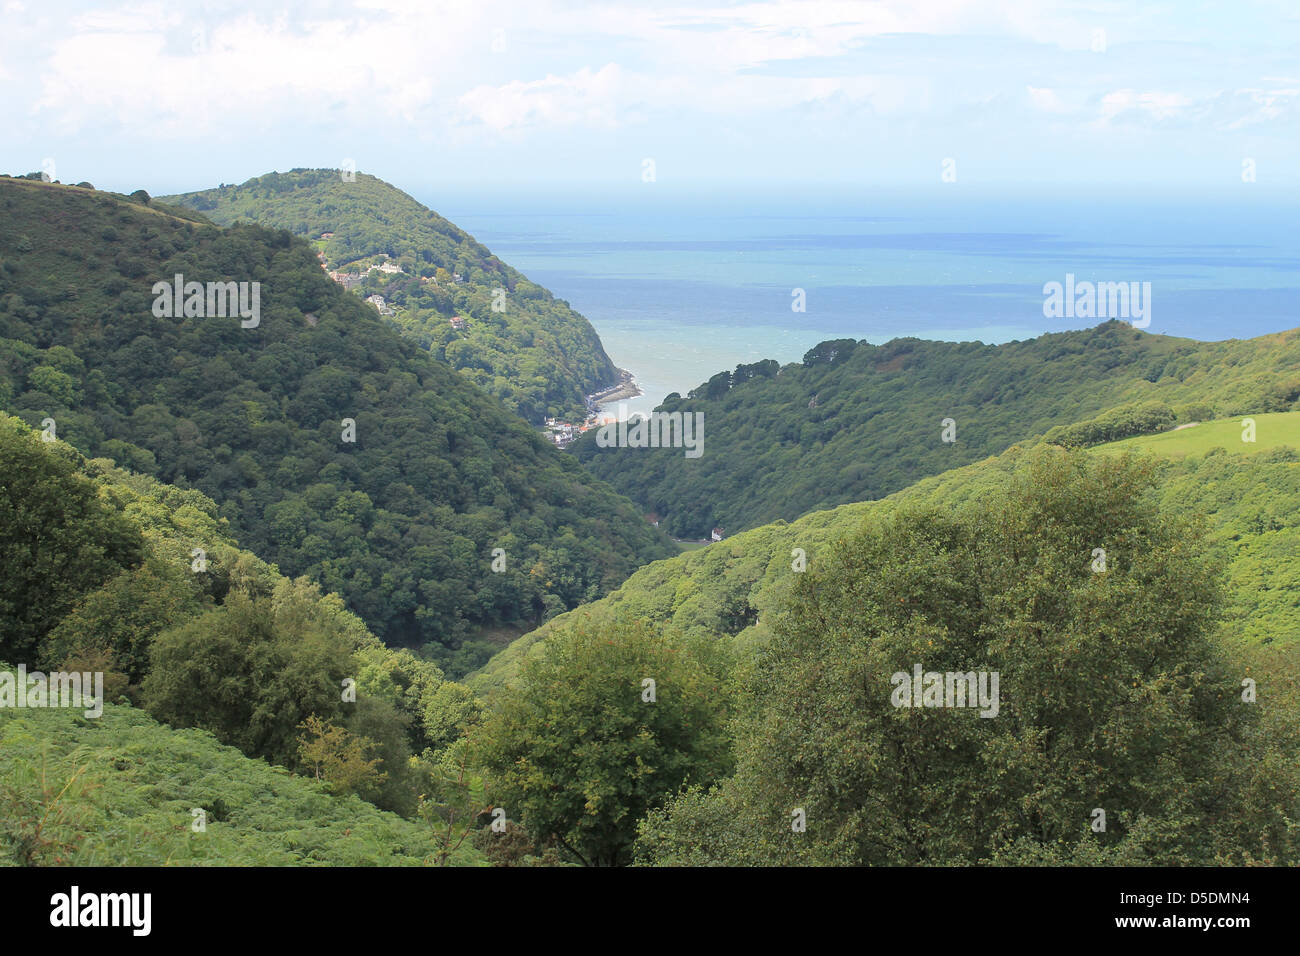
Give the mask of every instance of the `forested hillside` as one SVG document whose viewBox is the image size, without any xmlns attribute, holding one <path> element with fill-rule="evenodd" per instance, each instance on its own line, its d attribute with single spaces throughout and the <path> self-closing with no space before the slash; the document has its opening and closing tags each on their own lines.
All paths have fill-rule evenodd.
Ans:
<svg viewBox="0 0 1300 956">
<path fill-rule="evenodd" d="M 883 501 L 854 504 L 769 525 L 644 568 L 609 597 L 555 619 L 514 644 L 469 680 L 495 713 L 470 736 L 497 796 L 533 808 L 523 824 L 621 862 L 664 864 L 1082 864 L 1295 863 L 1299 851 L 1292 822 L 1300 811 L 1300 606 L 1290 564 L 1300 547 L 1300 452 L 1268 437 L 1262 430 L 1259 449 L 1217 448 L 1201 456 L 1148 460 L 1034 444 L 918 483 Z M 691 757 L 651 799 L 632 790 L 608 791 L 631 741 L 616 728 L 591 737 L 589 714 L 632 709 L 640 675 L 671 674 L 675 707 L 687 708 L 694 684 L 710 686 L 707 710 L 677 714 L 678 725 L 699 729 L 689 751 L 661 728 L 654 738 L 666 752 L 643 757 L 650 767 L 667 766 L 667 751 Z M 941 671 L 985 668 L 1002 673 L 1000 717 L 986 721 L 971 712 L 896 710 L 888 706 L 890 674 L 916 663 Z M 622 677 L 600 689 L 581 689 L 596 659 Z M 1106 834 L 1089 832 L 1089 815 L 1096 806 L 1112 808 Z M 726 727 L 733 748 L 721 754 L 709 745 L 718 726 Z M 542 706 L 565 686 L 565 716 Z M 806 834 L 790 827 L 795 809 L 804 812 Z M 565 800 L 574 788 L 590 798 L 586 807 Z M 561 755 L 581 751 L 580 768 Z M 591 635 L 605 645 L 593 659 Z"/>
<path fill-rule="evenodd" d="M 0 856 L 15 863 L 471 863 L 479 858 L 464 838 L 482 804 L 477 779 L 464 773 L 462 733 L 479 718 L 474 694 L 407 650 L 388 649 L 333 595 L 326 595 L 305 579 L 290 580 L 237 544 L 213 502 L 196 491 L 175 489 L 100 460 L 88 461 L 63 442 L 44 440 L 16 419 L 0 415 L 0 564 L 6 576 L 0 600 L 0 671 L 102 673 L 103 715 L 87 714 L 88 706 L 17 710 L 10 699 L 0 710 Z M 210 828 L 199 838 L 190 828 L 194 808 L 205 811 Z"/>
<path fill-rule="evenodd" d="M 364 296 L 379 294 L 397 311 L 391 320 L 412 340 L 446 361 L 535 425 L 550 416 L 579 421 L 586 415 L 585 396 L 615 383 L 618 374 L 590 323 L 567 304 L 498 259 L 471 236 L 388 183 L 361 172 L 346 182 L 339 170 L 294 170 L 288 173 L 271 173 L 246 182 L 165 198 L 189 207 L 226 226 L 241 220 L 284 229 L 316 242 L 330 269 L 366 277 L 355 288 Z M 369 265 L 387 261 L 401 267 L 401 273 L 367 272 Z"/>
<path fill-rule="evenodd" d="M 630 505 L 470 382 L 403 337 L 371 308 L 327 278 L 306 242 L 253 224 L 224 229 L 174 217 L 139 193 L 130 200 L 86 189 L 0 178 L 0 407 L 84 452 L 210 497 L 244 544 L 292 576 L 304 575 L 342 597 L 376 634 L 392 643 L 454 647 L 489 625 L 527 624 L 601 595 L 646 561 L 672 553 L 671 543 Z M 260 283 L 260 317 L 251 327 L 239 318 L 159 317 L 154 283 L 170 284 L 177 273 L 187 281 Z"/>
<path fill-rule="evenodd" d="M 886 514 L 916 502 L 961 507 L 1007 484 L 1032 444 L 1026 442 L 992 458 L 923 480 L 882 500 L 856 503 L 811 513 L 791 522 L 780 520 L 640 569 L 609 596 L 557 617 L 519 639 L 468 678 L 469 684 L 490 700 L 515 678 L 524 659 L 540 653 L 547 636 L 584 622 L 600 625 L 625 616 L 707 639 L 729 638 L 749 649 L 766 639 L 788 589 L 798 580 L 795 563 L 813 564 L 833 543 L 851 535 L 870 515 Z M 1233 642 L 1259 644 L 1275 641 L 1300 645 L 1300 574 L 1291 559 L 1300 552 L 1300 442 L 1290 443 L 1300 428 L 1300 412 L 1259 416 L 1256 443 L 1241 443 L 1239 422 L 1222 422 L 1230 438 L 1196 453 L 1157 459 L 1156 494 L 1165 513 L 1202 515 L 1208 523 L 1207 538 L 1227 583 L 1222 635 Z M 1098 454 L 1118 453 L 1144 443 L 1123 441 L 1093 449 Z M 1147 441 L 1146 446 L 1162 452 L 1169 442 Z M 1170 438 L 1193 435 L 1191 429 L 1168 434 Z"/>
<path fill-rule="evenodd" d="M 1110 322 L 1088 330 L 1055 334 L 998 346 L 899 339 L 880 346 L 849 340 L 826 341 L 808 352 L 801 363 L 783 366 L 769 360 L 720 373 L 684 397 L 673 394 L 660 406 L 663 411 L 704 413 L 703 455 L 687 459 L 680 449 L 598 447 L 591 432 L 572 448 L 589 469 L 662 519 L 660 525 L 679 537 L 706 537 L 712 527 L 721 526 L 729 533 L 844 503 L 883 497 L 925 477 L 999 453 L 1013 443 L 1109 413 L 1111 418 L 1077 433 L 1048 436 L 1065 444 L 1092 444 L 1207 417 L 1289 410 L 1300 395 L 1300 329 L 1252 340 L 1203 343 L 1140 332 L 1125 323 Z"/>
</svg>

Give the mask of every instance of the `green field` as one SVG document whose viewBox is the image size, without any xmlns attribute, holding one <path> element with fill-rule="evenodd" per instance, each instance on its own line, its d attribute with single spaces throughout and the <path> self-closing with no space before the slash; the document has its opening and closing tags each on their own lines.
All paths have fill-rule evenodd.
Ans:
<svg viewBox="0 0 1300 956">
<path fill-rule="evenodd" d="M 673 539 L 682 552 L 693 551 L 706 547 L 713 542 L 707 541 L 685 541 Z"/>
<path fill-rule="evenodd" d="M 1300 411 L 1258 414 L 1250 417 L 1255 422 L 1255 442 L 1243 441 L 1245 417 L 1206 422 L 1153 435 L 1136 437 L 1098 446 L 1096 450 L 1140 450 L 1167 457 L 1179 457 L 1191 454 L 1203 454 L 1216 447 L 1220 447 L 1231 453 L 1253 454 L 1281 446 L 1300 447 Z"/>
</svg>

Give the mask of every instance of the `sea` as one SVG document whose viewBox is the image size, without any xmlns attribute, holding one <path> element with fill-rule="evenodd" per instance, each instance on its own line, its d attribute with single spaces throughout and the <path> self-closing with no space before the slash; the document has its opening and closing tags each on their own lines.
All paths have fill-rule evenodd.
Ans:
<svg viewBox="0 0 1300 956">
<path fill-rule="evenodd" d="M 674 189 L 654 182 L 640 189 L 445 193 L 433 188 L 415 197 L 468 231 L 504 260 L 588 317 L 616 365 L 632 372 L 643 395 L 625 402 L 627 412 L 649 412 L 672 391 L 684 395 L 718 372 L 763 359 L 794 363 L 821 340 L 849 337 L 878 344 L 900 337 L 1001 343 L 1099 323 L 1103 318 L 1044 314 L 1048 283 L 1124 282 L 1148 291 L 1145 331 L 1204 340 L 1252 337 L 1300 325 L 1300 197 L 1252 192 L 1252 185 L 1203 194 L 1087 189 L 1011 190 L 995 193 L 930 190 L 751 188 Z"/>
</svg>

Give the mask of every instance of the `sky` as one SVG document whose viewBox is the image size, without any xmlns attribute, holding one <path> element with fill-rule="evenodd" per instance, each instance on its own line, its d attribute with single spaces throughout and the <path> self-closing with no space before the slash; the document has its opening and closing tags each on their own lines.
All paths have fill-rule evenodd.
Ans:
<svg viewBox="0 0 1300 956">
<path fill-rule="evenodd" d="M 1300 192 L 1300 5 L 1292 0 L 1124 3 L 1029 0 L 789 0 L 611 3 L 377 0 L 270 3 L 228 2 L 163 3 L 0 0 L 0 171 L 20 174 L 46 167 L 61 181 L 160 194 L 241 181 L 276 169 L 356 166 L 419 196 L 447 191 L 644 190 L 647 186 L 740 192 L 791 186 L 972 189 L 1195 193 L 1249 188 L 1294 199 Z"/>
</svg>

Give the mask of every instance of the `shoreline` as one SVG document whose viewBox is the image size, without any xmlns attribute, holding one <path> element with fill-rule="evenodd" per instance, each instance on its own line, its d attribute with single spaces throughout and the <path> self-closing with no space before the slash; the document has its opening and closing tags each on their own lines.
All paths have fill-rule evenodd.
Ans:
<svg viewBox="0 0 1300 956">
<path fill-rule="evenodd" d="M 587 399 L 589 407 L 594 411 L 599 411 L 601 406 L 612 402 L 641 396 L 643 392 L 637 383 L 632 372 L 619 368 L 619 382 L 602 391 L 589 395 Z"/>
</svg>

